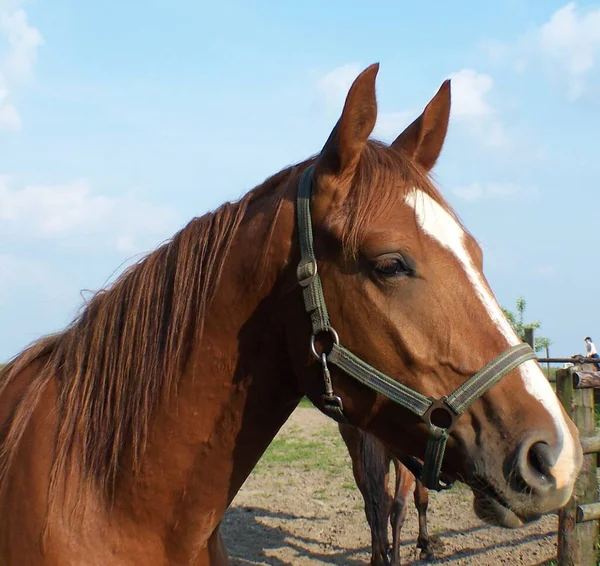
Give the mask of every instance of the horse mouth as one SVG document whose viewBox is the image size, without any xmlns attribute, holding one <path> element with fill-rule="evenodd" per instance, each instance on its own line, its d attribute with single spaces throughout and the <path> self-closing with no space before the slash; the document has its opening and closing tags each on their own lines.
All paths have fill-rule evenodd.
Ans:
<svg viewBox="0 0 600 566">
<path fill-rule="evenodd" d="M 507 528 L 518 528 L 537 520 L 542 516 L 538 514 L 524 515 L 515 511 L 507 500 L 487 482 L 477 479 L 471 486 L 474 496 L 474 510 L 476 515 L 485 522 L 492 525 Z"/>
</svg>

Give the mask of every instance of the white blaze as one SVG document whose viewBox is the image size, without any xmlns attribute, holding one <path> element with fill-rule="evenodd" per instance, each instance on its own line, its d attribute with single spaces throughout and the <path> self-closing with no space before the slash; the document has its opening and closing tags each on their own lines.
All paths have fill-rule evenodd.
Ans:
<svg viewBox="0 0 600 566">
<path fill-rule="evenodd" d="M 421 229 L 451 252 L 458 259 L 474 289 L 477 296 L 481 301 L 490 317 L 511 347 L 521 342 L 503 313 L 496 300 L 489 291 L 466 248 L 464 230 L 452 215 L 436 201 L 421 190 L 412 190 L 404 200 L 414 210 Z M 574 462 L 575 450 L 574 441 L 565 421 L 556 396 L 547 379 L 535 361 L 530 360 L 520 366 L 519 370 L 526 391 L 542 404 L 554 421 L 558 432 L 559 441 L 562 445 L 560 454 L 555 465 L 551 470 L 559 489 L 563 487 L 572 479 L 574 471 Z"/>
</svg>

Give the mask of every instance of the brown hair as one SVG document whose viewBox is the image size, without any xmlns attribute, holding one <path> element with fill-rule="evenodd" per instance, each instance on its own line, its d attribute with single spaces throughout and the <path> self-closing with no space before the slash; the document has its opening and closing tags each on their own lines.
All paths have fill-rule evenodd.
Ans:
<svg viewBox="0 0 600 566">
<path fill-rule="evenodd" d="M 77 436 L 81 434 L 83 478 L 105 491 L 113 485 L 124 448 L 131 442 L 134 469 L 138 468 L 154 409 L 173 389 L 187 364 L 192 348 L 202 336 L 205 316 L 218 284 L 223 264 L 240 225 L 251 203 L 263 195 L 272 193 L 274 215 L 266 238 L 270 240 L 285 190 L 314 159 L 276 174 L 236 203 L 227 203 L 214 212 L 193 220 L 169 241 L 123 273 L 110 288 L 100 291 L 91 299 L 77 319 L 63 332 L 40 340 L 16 357 L 0 374 L 0 395 L 22 370 L 36 360 L 43 360 L 43 365 L 15 409 L 0 451 L 0 484 L 27 424 L 46 386 L 55 377 L 58 381 L 58 410 L 60 415 L 55 459 L 52 470 L 52 489 L 61 471 L 66 469 Z M 371 140 L 363 150 L 347 203 L 343 243 L 348 253 L 356 252 L 365 231 L 404 196 L 398 191 L 419 188 L 440 202 L 445 203 L 425 174 L 404 155 Z M 262 261 L 257 270 L 267 270 Z"/>
<path fill-rule="evenodd" d="M 15 410 L 0 453 L 0 484 L 17 445 L 46 385 L 56 376 L 59 381 L 58 408 L 60 419 L 52 477 L 55 483 L 59 471 L 65 469 L 77 435 L 82 435 L 82 469 L 85 480 L 96 480 L 103 489 L 114 481 L 123 447 L 128 442 L 132 443 L 134 463 L 136 468 L 146 441 L 148 426 L 153 410 L 164 395 L 169 393 L 186 366 L 193 344 L 202 336 L 205 313 L 217 288 L 223 264 L 252 195 L 251 192 L 237 203 L 224 205 L 215 212 L 193 220 L 169 241 L 123 273 L 110 288 L 97 293 L 74 322 L 62 333 L 45 338 L 34 344 L 13 360 L 0 374 L 0 394 L 23 369 L 36 360 L 44 358 L 42 367 Z"/>
</svg>

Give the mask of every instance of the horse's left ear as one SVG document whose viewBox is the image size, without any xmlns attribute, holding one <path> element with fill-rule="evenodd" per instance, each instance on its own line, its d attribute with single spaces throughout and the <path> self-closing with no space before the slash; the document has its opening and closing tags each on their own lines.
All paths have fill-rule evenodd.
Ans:
<svg viewBox="0 0 600 566">
<path fill-rule="evenodd" d="M 365 69 L 355 80 L 348 93 L 341 116 L 316 160 L 314 173 L 315 185 L 315 199 L 313 206 L 316 221 L 324 219 L 330 211 L 344 201 L 347 196 L 362 153 L 374 128 L 377 116 L 377 108 L 375 86 L 379 64 L 374 64 Z"/>
<path fill-rule="evenodd" d="M 446 135 L 449 121 L 451 98 L 450 80 L 446 80 L 418 118 L 404 130 L 391 145 L 391 147 L 404 153 L 427 171 L 431 170 L 439 157 Z"/>
<path fill-rule="evenodd" d="M 317 161 L 317 169 L 321 172 L 347 178 L 353 174 L 363 149 L 375 125 L 377 114 L 377 109 L 375 85 L 379 64 L 373 64 L 366 69 L 357 77 L 349 90 L 341 116 L 324 146 Z"/>
</svg>

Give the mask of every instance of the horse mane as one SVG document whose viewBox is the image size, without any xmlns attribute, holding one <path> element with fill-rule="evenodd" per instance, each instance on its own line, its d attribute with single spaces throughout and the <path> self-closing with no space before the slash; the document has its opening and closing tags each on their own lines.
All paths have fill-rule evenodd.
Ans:
<svg viewBox="0 0 600 566">
<path fill-rule="evenodd" d="M 0 373 L 0 397 L 21 372 L 35 362 L 41 365 L 17 404 L 0 438 L 0 485 L 9 468 L 28 423 L 49 383 L 55 379 L 58 393 L 57 411 L 59 419 L 50 489 L 54 492 L 59 478 L 69 465 L 75 444 L 81 445 L 80 463 L 83 480 L 105 492 L 113 487 L 125 448 L 131 447 L 134 471 L 138 469 L 147 440 L 149 427 L 156 407 L 173 392 L 189 361 L 193 348 L 202 338 L 206 313 L 216 292 L 225 260 L 240 226 L 252 202 L 277 188 L 271 201 L 275 214 L 266 237 L 269 241 L 284 198 L 283 192 L 315 158 L 283 170 L 233 204 L 228 202 L 213 212 L 192 220 L 168 241 L 121 274 L 111 286 L 96 293 L 79 315 L 64 331 L 38 340 L 11 361 Z M 343 243 L 347 251 L 356 251 L 366 229 L 398 202 L 400 183 L 407 191 L 417 187 L 443 202 L 441 195 L 410 159 L 378 142 L 370 141 L 364 149 L 347 203 Z M 257 269 L 264 270 L 267 266 L 262 262 Z"/>
<path fill-rule="evenodd" d="M 19 373 L 36 360 L 42 364 L 14 411 L 0 450 L 0 485 L 18 444 L 46 386 L 53 379 L 57 379 L 59 426 L 52 475 L 55 481 L 68 464 L 76 438 L 81 438 L 81 469 L 86 480 L 96 480 L 104 489 L 115 480 L 125 443 L 130 443 L 136 470 L 147 439 L 149 422 L 155 408 L 173 389 L 185 369 L 194 345 L 202 337 L 205 315 L 218 286 L 223 264 L 254 193 L 250 192 L 238 202 L 225 204 L 214 212 L 192 220 L 170 240 L 125 271 L 109 288 L 97 292 L 66 331 L 42 339 L 31 346 L 9 363 L 0 374 L 0 395 Z"/>
</svg>

